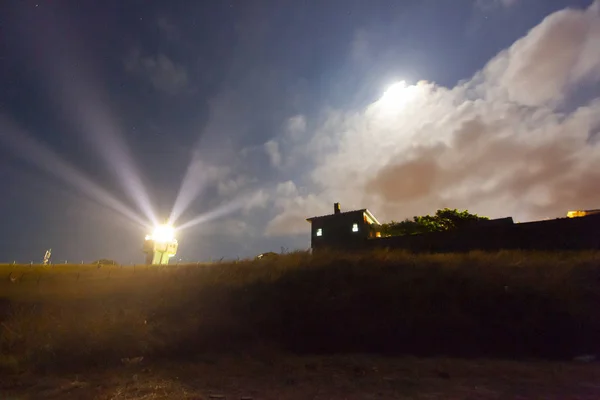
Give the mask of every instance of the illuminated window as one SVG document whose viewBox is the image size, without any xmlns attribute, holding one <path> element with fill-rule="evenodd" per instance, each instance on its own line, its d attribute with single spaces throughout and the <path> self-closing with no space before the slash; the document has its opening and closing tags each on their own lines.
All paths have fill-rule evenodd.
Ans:
<svg viewBox="0 0 600 400">
<path fill-rule="evenodd" d="M 358 224 L 356 223 L 354 223 L 352 229 L 353 232 L 358 232 L 359 228 L 358 229 Z"/>
<path fill-rule="evenodd" d="M 316 234 L 316 236 L 322 236 L 322 232 L 323 233 L 321 228 L 318 228 Z"/>
</svg>

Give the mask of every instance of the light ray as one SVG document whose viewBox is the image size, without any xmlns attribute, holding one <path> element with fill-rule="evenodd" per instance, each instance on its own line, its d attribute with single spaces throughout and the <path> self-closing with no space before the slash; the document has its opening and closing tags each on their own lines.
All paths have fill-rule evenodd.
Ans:
<svg viewBox="0 0 600 400">
<path fill-rule="evenodd" d="M 63 160 L 46 146 L 39 142 L 4 116 L 0 115 L 0 140 L 13 150 L 14 154 L 44 171 L 51 174 L 60 179 L 64 182 L 77 188 L 91 199 L 102 204 L 119 213 L 134 222 L 144 227 L 148 227 L 146 221 L 135 212 L 113 196 L 103 188 L 92 181 L 86 176 L 70 164 Z"/>
<path fill-rule="evenodd" d="M 207 166 L 200 160 L 199 160 L 197 155 L 194 155 L 188 167 L 172 209 L 169 219 L 170 223 L 175 223 L 187 209 L 193 200 L 199 196 L 205 187 L 209 179 L 209 175 L 207 170 Z"/>
<path fill-rule="evenodd" d="M 102 156 L 108 167 L 117 178 L 125 192 L 136 204 L 148 219 L 154 224 L 158 222 L 146 190 L 140 178 L 139 172 L 135 166 L 127 146 L 104 104 L 100 99 L 99 91 L 83 84 L 84 79 L 77 79 L 77 74 L 73 73 L 70 80 L 62 79 L 64 92 L 66 97 L 63 101 L 66 107 L 75 109 L 69 112 L 77 121 L 77 126 L 82 126 L 86 138 Z"/>
<path fill-rule="evenodd" d="M 54 13 L 41 20 L 34 19 L 44 32 L 49 42 L 61 44 L 56 49 L 45 45 L 46 41 L 41 40 L 36 36 L 30 36 L 29 31 L 22 32 L 29 39 L 35 62 L 50 66 L 44 69 L 45 79 L 53 99 L 76 130 L 80 131 L 104 160 L 108 169 L 113 173 L 127 195 L 150 221 L 156 224 L 157 220 L 149 197 L 140 177 L 140 173 L 136 167 L 116 121 L 109 108 L 111 101 L 109 94 L 92 79 L 90 58 L 83 38 L 72 34 L 65 28 L 72 25 L 67 16 L 60 13 Z"/>
<path fill-rule="evenodd" d="M 181 230 L 187 229 L 200 224 L 203 224 L 233 213 L 245 207 L 249 202 L 249 197 L 245 196 L 226 203 L 219 206 L 213 210 L 206 213 L 201 214 L 193 218 L 187 222 L 181 225 L 176 229 Z"/>
</svg>

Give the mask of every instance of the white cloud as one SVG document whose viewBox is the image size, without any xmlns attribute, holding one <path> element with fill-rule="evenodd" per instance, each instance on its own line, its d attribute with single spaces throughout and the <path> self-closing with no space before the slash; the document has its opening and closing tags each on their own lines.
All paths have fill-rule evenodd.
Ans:
<svg viewBox="0 0 600 400">
<path fill-rule="evenodd" d="M 448 89 L 426 81 L 399 91 L 393 96 L 386 96 L 358 112 L 332 111 L 314 133 L 306 148 L 296 150 L 312 155 L 315 165 L 304 178 L 311 183 L 311 192 L 299 195 L 288 182 L 277 190 L 279 197 L 275 203 L 278 213 L 266 228 L 269 235 L 307 233 L 306 217 L 329 212 L 330 204 L 336 201 L 346 205 L 345 209 L 369 207 L 382 221 L 431 213 L 442 207 L 462 208 L 491 217 L 512 216 L 519 220 L 564 216 L 567 210 L 575 208 L 598 208 L 600 199 L 600 149 L 590 144 L 589 136 L 600 128 L 600 97 L 567 113 L 557 108 L 570 92 L 579 86 L 600 81 L 600 53 L 597 46 L 600 17 L 594 9 L 559 11 L 547 18 L 520 40 L 494 58 L 470 80 Z"/>
<path fill-rule="evenodd" d="M 292 140 L 296 140 L 300 138 L 306 131 L 307 125 L 305 117 L 302 115 L 296 115 L 296 116 L 289 118 L 286 125 L 286 132 Z"/>
<path fill-rule="evenodd" d="M 308 196 L 300 196 L 280 197 L 276 202 L 280 208 L 285 211 L 278 215 L 268 223 L 265 233 L 268 236 L 276 236 L 290 234 L 306 234 L 309 230 L 309 225 L 306 219 L 313 216 L 314 212 L 325 212 L 326 208 L 324 201 L 318 196 L 310 193 Z"/>
<path fill-rule="evenodd" d="M 146 77 L 154 87 L 155 89 L 172 95 L 181 93 L 187 89 L 189 85 L 189 80 L 186 68 L 184 66 L 178 65 L 164 54 L 159 54 L 155 57 L 151 56 L 143 57 L 138 49 L 132 51 L 125 61 L 125 67 L 130 72 L 140 74 Z"/>
<path fill-rule="evenodd" d="M 528 35 L 514 43 L 511 48 L 498 55 L 484 70 L 486 84 L 491 92 L 507 95 L 508 99 L 529 106 L 538 106 L 543 104 L 560 102 L 569 89 L 576 88 L 578 84 L 583 84 L 590 80 L 598 80 L 600 75 L 600 19 L 597 12 L 590 10 L 583 12 L 579 10 L 567 9 L 551 14 L 540 24 L 531 30 Z"/>
<path fill-rule="evenodd" d="M 281 166 L 282 161 L 282 157 L 279 148 L 278 142 L 274 140 L 270 140 L 264 144 L 265 151 L 269 157 L 271 165 L 277 168 Z"/>
<path fill-rule="evenodd" d="M 248 196 L 246 201 L 244 204 L 243 209 L 246 213 L 257 208 L 264 208 L 267 206 L 269 199 L 268 193 L 265 190 L 261 189 L 257 190 Z"/>
<path fill-rule="evenodd" d="M 219 182 L 217 187 L 218 195 L 227 197 L 233 195 L 250 183 L 250 179 L 245 176 L 241 175 L 232 179 L 224 180 Z"/>
<path fill-rule="evenodd" d="M 278 185 L 276 189 L 276 193 L 278 196 L 289 197 L 296 196 L 298 195 L 298 191 L 296 186 L 294 182 L 290 180 L 283 183 L 278 184 Z"/>
</svg>

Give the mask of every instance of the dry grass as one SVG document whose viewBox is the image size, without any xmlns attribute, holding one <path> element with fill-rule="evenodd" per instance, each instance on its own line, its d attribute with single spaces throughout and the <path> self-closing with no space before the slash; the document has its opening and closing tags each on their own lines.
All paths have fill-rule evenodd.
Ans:
<svg viewBox="0 0 600 400">
<path fill-rule="evenodd" d="M 570 358 L 583 353 L 599 353 L 600 317 L 597 312 L 600 296 L 600 253 L 536 253 L 514 252 L 425 255 L 381 251 L 362 255 L 329 254 L 312 257 L 304 253 L 293 253 L 272 260 L 164 267 L 60 265 L 52 266 L 0 265 L 0 371 L 16 373 L 31 371 L 54 371 L 79 372 L 98 367 L 113 367 L 121 364 L 121 358 L 143 356 L 147 360 L 178 362 L 195 360 L 207 354 L 263 354 L 265 347 L 278 354 L 376 353 L 438 357 Z"/>
</svg>

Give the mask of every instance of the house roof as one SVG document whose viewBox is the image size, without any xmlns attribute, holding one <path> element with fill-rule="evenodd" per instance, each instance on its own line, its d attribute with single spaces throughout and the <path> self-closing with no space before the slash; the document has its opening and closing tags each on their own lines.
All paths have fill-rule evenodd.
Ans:
<svg viewBox="0 0 600 400">
<path fill-rule="evenodd" d="M 354 210 L 350 211 L 342 212 L 338 214 L 331 214 L 320 216 L 313 217 L 305 219 L 309 222 L 310 222 L 314 221 L 312 220 L 327 219 L 335 217 L 342 215 L 346 215 L 356 213 L 366 213 L 376 224 L 380 225 L 380 223 L 371 212 L 367 209 L 361 209 L 357 210 Z"/>
</svg>

